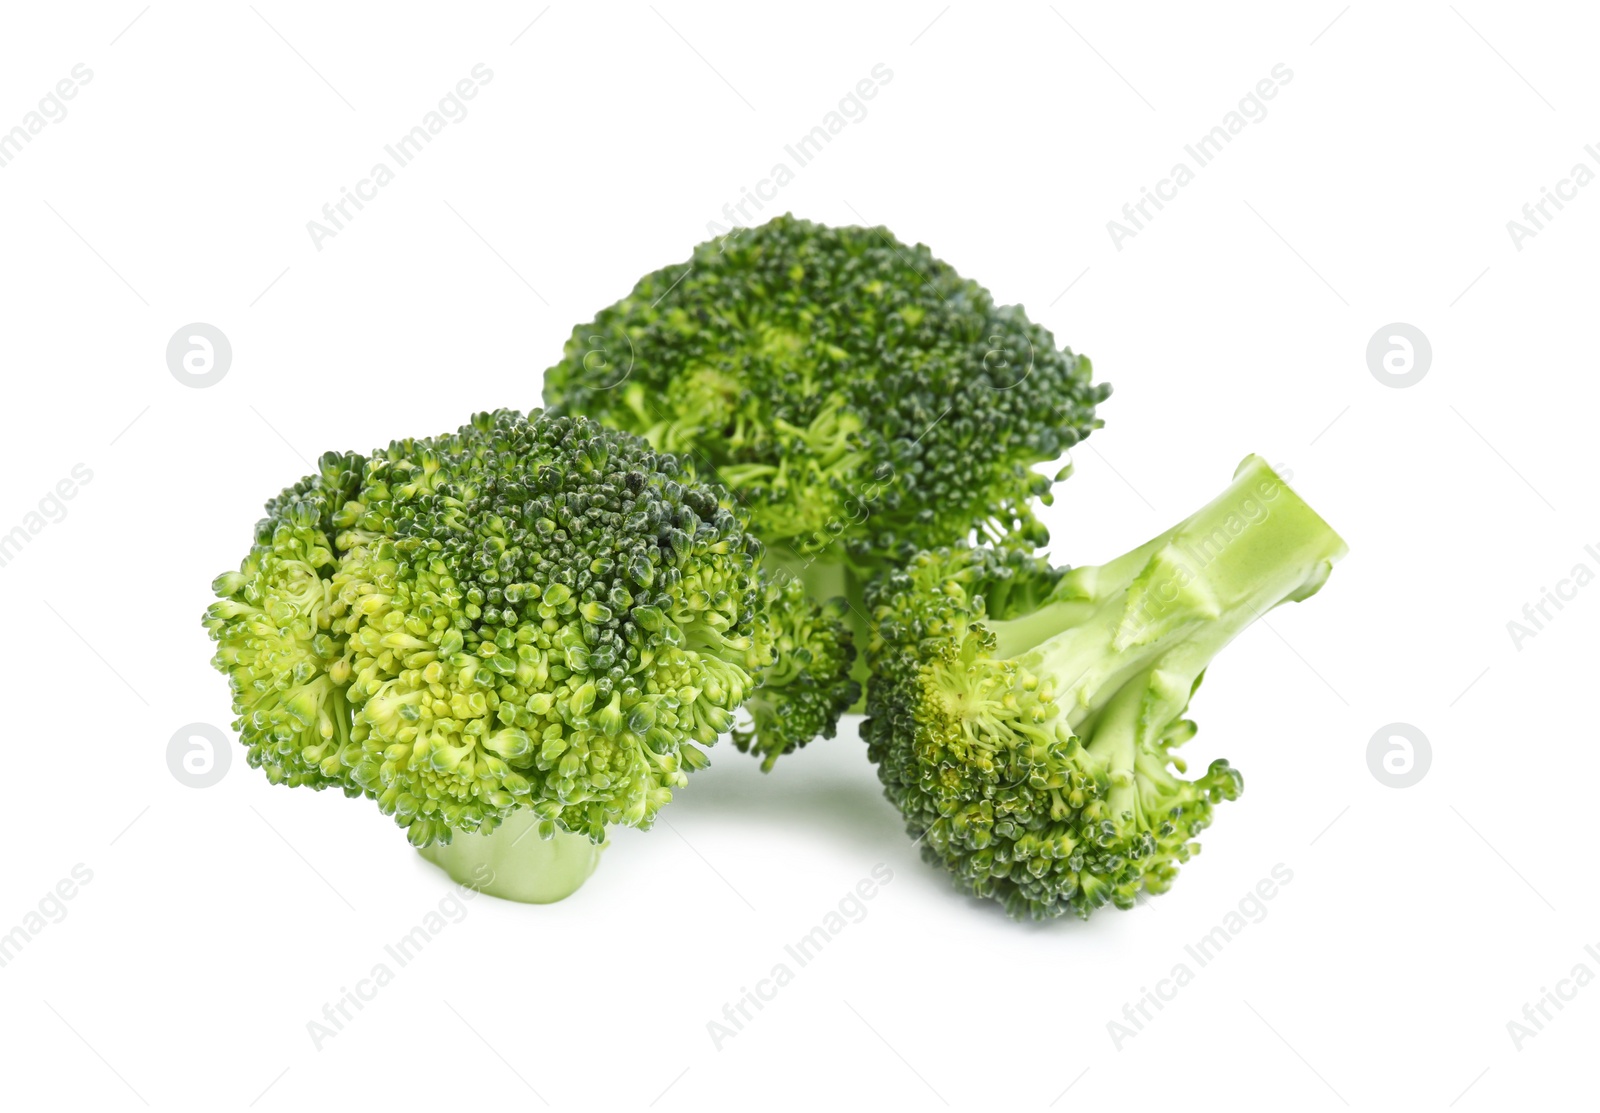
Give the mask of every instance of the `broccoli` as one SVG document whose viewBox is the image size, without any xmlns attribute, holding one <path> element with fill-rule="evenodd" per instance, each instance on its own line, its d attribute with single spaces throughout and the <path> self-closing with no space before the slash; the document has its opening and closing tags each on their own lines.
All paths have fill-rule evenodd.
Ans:
<svg viewBox="0 0 1600 1113">
<path fill-rule="evenodd" d="M 1056 459 L 1099 425 L 1094 409 L 1111 388 L 1092 383 L 1090 361 L 1057 347 L 1051 334 L 1014 306 L 996 306 L 987 290 L 934 257 L 927 247 L 902 244 L 882 228 L 829 227 L 787 216 L 699 245 L 688 263 L 645 275 L 628 296 L 573 331 L 561 360 L 544 373 L 544 402 L 558 412 L 584 414 L 706 463 L 750 510 L 752 529 L 817 601 L 843 595 L 849 605 L 842 613 L 861 642 L 866 625 L 862 589 L 868 579 L 903 564 L 916 552 L 978 536 L 994 543 L 1033 548 L 1048 539 L 1030 501 L 1050 499 L 1051 480 L 1030 468 Z"/>
<path fill-rule="evenodd" d="M 524 900 L 560 899 L 587 879 L 610 824 L 646 827 L 734 717 L 769 668 L 788 678 L 794 667 L 775 659 L 774 639 L 789 634 L 788 652 L 837 663 L 840 649 L 806 640 L 816 631 L 762 610 L 781 601 L 759 571 L 762 547 L 724 491 L 639 439 L 587 419 L 501 411 L 479 414 L 453 435 L 397 441 L 369 455 L 328 453 L 315 473 L 271 500 L 240 570 L 219 576 L 204 624 L 218 645 L 213 663 L 230 681 L 240 740 L 271 782 L 367 797 L 406 831 L 410 841 L 462 881 L 491 859 L 496 877 L 483 890 Z M 775 723 L 785 723 L 783 687 L 767 696 Z M 811 727 L 832 726 L 808 699 L 800 714 Z"/>
<path fill-rule="evenodd" d="M 1258 457 L 1248 457 L 1225 493 L 1176 527 L 1105 565 L 1067 570 L 1022 553 L 961 546 L 924 553 L 867 592 L 879 628 L 870 648 L 873 674 L 862 733 L 889 800 L 900 810 L 925 859 L 948 868 L 960 889 L 1001 902 L 1017 918 L 1085 917 L 1106 903 L 1129 909 L 1141 891 L 1162 893 L 1200 846 L 1191 840 L 1209 823 L 1214 804 L 1238 797 L 1243 779 L 1224 759 L 1190 781 L 1176 749 L 1195 734 L 1195 724 L 1181 717 L 1209 662 L 1234 636 L 1276 604 L 1304 599 L 1319 589 L 1346 548 L 1337 534 Z"/>
<path fill-rule="evenodd" d="M 761 641 L 773 647 L 776 662 L 760 674 L 760 685 L 742 707 L 750 722 L 733 730 L 731 737 L 738 750 L 762 757 L 764 771 L 770 771 L 779 756 L 793 751 L 818 736 L 833 738 L 840 716 L 859 700 L 862 686 L 850 676 L 858 652 L 844 614 L 846 604 L 841 597 L 820 601 L 809 598 L 800 579 L 780 574 L 764 579 L 762 606 L 757 610 Z"/>
</svg>

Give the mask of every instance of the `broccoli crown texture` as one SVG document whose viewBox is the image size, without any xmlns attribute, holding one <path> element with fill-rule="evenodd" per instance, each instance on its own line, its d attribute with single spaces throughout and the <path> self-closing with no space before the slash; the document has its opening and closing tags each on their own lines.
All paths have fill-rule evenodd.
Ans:
<svg viewBox="0 0 1600 1113">
<path fill-rule="evenodd" d="M 846 605 L 841 597 L 818 602 L 808 597 L 804 582 L 795 576 L 779 575 L 764 579 L 762 604 L 758 607 L 758 640 L 773 647 L 776 662 L 760 673 L 760 686 L 743 706 L 750 722 L 732 732 L 733 741 L 738 750 L 762 757 L 763 769 L 770 771 L 779 756 L 792 752 L 818 736 L 833 738 L 839 717 L 860 699 L 861 685 L 850 676 L 857 652 L 843 613 Z"/>
<path fill-rule="evenodd" d="M 1210 660 L 1241 630 L 1277 603 L 1305 598 L 1318 589 L 1346 547 L 1339 537 L 1259 458 L 1249 457 L 1221 496 L 1178 526 L 1106 565 L 1068 570 L 1016 552 L 960 547 L 928 552 L 867 589 L 878 628 L 870 649 L 873 673 L 862 732 L 889 799 L 900 809 L 926 860 L 945 866 L 968 893 L 1001 901 L 1014 917 L 1044 919 L 1072 912 L 1084 917 L 1107 903 L 1129 909 L 1141 891 L 1163 892 L 1200 845 L 1192 840 L 1210 822 L 1214 804 L 1237 797 L 1243 779 L 1222 759 L 1190 781 L 1177 750 L 1197 729 L 1183 714 Z"/>
<path fill-rule="evenodd" d="M 646 826 L 704 755 L 773 660 L 760 618 L 759 545 L 720 487 L 702 482 L 641 440 L 586 419 L 502 411 L 479 414 L 453 435 L 397 441 L 369 456 L 328 453 L 314 474 L 272 500 L 240 570 L 219 576 L 205 624 L 218 646 L 213 664 L 229 678 L 247 759 L 276 783 L 337 788 L 376 800 L 418 846 L 449 842 L 453 831 L 491 831 L 515 809 L 529 808 L 546 838 L 559 828 L 600 841 L 608 824 Z"/>
<path fill-rule="evenodd" d="M 935 258 L 926 246 L 901 244 L 882 228 L 830 227 L 787 216 L 699 245 L 689 261 L 643 277 L 628 296 L 573 331 L 561 361 L 544 374 L 545 403 L 560 412 L 583 413 L 704 462 L 750 508 L 752 529 L 769 545 L 808 559 L 825 550 L 865 577 L 922 549 L 954 543 L 973 534 L 1033 546 L 1047 539 L 1029 501 L 1049 498 L 1050 481 L 1030 466 L 1055 459 L 1099 425 L 1094 410 L 1110 388 L 1092 383 L 1090 361 L 1058 348 L 1051 334 L 1014 306 L 996 306 L 988 291 Z"/>
</svg>

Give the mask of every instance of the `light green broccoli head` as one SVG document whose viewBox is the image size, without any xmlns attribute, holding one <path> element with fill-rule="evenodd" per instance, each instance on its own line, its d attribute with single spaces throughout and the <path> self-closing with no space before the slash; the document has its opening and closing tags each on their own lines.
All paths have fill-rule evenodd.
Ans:
<svg viewBox="0 0 1600 1113">
<path fill-rule="evenodd" d="M 758 566 L 761 548 L 721 488 L 701 481 L 642 441 L 587 420 L 501 411 L 479 415 L 453 435 L 395 442 L 369 456 L 328 454 L 316 473 L 274 500 L 239 571 L 219 577 L 205 624 L 218 645 L 214 663 L 232 683 L 238 730 L 251 762 L 277 783 L 330 787 L 373 799 L 421 846 L 449 842 L 453 831 L 490 831 L 515 809 L 531 808 L 546 835 L 559 828 L 601 840 L 608 825 L 647 826 L 734 717 L 774 658 L 756 616 L 764 592 Z"/>
<path fill-rule="evenodd" d="M 1012 916 L 1045 919 L 1071 912 L 1084 917 L 1107 903 L 1129 909 L 1140 892 L 1162 893 L 1200 846 L 1194 839 L 1211 821 L 1214 804 L 1238 797 L 1243 779 L 1225 760 L 1216 760 L 1192 780 L 1178 750 L 1196 731 L 1183 714 L 1209 662 L 1239 631 L 1277 603 L 1306 598 L 1320 587 L 1345 545 L 1261 460 L 1251 457 L 1222 496 L 1180 525 L 1106 565 L 1068 570 L 1017 553 L 962 547 L 928 552 L 868 589 L 877 624 L 863 736 L 889 798 L 901 811 L 925 858 L 942 865 L 972 894 L 1002 901 Z"/>
</svg>

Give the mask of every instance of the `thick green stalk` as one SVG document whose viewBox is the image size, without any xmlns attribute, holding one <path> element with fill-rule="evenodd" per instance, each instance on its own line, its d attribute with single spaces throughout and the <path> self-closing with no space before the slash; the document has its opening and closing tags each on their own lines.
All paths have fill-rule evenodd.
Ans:
<svg viewBox="0 0 1600 1113">
<path fill-rule="evenodd" d="M 1093 735 L 1096 719 L 1124 686 L 1136 680 L 1143 693 L 1137 715 L 1143 724 L 1164 725 L 1180 715 L 1203 669 L 1238 633 L 1277 604 L 1306 598 L 1322 586 L 1334 562 L 1348 551 L 1343 540 L 1258 457 L 1250 456 L 1239 466 L 1231 486 L 1206 506 L 1157 538 L 1104 565 L 1073 569 L 1059 582 L 1050 602 L 1024 617 L 986 623 L 997 635 L 996 656 L 1015 658 L 1020 668 L 1052 686 L 1076 734 Z"/>
<path fill-rule="evenodd" d="M 437 844 L 418 850 L 422 857 L 443 869 L 453 880 L 487 894 L 509 900 L 537 904 L 554 903 L 574 893 L 593 874 L 605 844 L 595 844 L 586 837 L 558 830 L 551 839 L 541 839 L 534 829 L 538 819 L 530 809 L 518 809 L 489 834 L 456 832 L 450 844 Z"/>
</svg>

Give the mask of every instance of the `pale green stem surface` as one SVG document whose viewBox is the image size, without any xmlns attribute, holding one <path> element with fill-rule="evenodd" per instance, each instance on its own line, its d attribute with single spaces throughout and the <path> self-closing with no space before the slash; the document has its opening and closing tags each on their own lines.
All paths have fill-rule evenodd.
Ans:
<svg viewBox="0 0 1600 1113">
<path fill-rule="evenodd" d="M 420 856 L 443 869 L 453 880 L 489 895 L 523 903 L 544 904 L 562 900 L 579 889 L 594 871 L 606 844 L 595 844 L 586 837 L 558 830 L 551 839 L 541 839 L 534 829 L 538 819 L 531 810 L 518 809 L 490 834 L 456 832 L 451 843 L 420 848 Z"/>
</svg>

